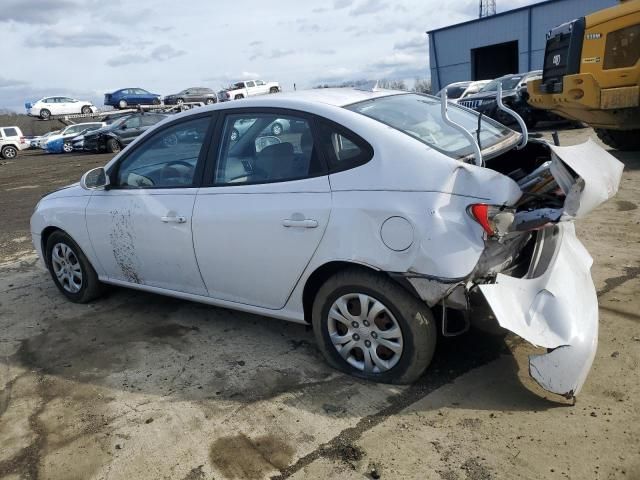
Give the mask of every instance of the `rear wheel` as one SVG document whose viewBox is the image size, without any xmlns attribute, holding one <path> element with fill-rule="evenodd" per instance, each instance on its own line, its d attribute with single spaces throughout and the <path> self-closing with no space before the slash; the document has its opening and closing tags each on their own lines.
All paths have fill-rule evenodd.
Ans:
<svg viewBox="0 0 640 480">
<path fill-rule="evenodd" d="M 232 141 L 236 141 L 239 137 L 239 132 L 238 130 L 234 128 L 231 133 L 230 140 Z"/>
<path fill-rule="evenodd" d="M 47 240 L 45 251 L 45 261 L 55 284 L 62 293 L 71 301 L 77 303 L 87 303 L 100 295 L 103 290 L 103 286 L 99 280 L 97 274 L 80 248 L 69 235 L 61 231 L 55 231 Z"/>
<path fill-rule="evenodd" d="M 42 109 L 40 112 L 40 118 L 44 120 L 46 120 L 50 118 L 51 114 L 51 112 L 47 109 Z"/>
<path fill-rule="evenodd" d="M 596 133 L 602 142 L 613 148 L 623 151 L 634 150 L 640 150 L 640 129 L 621 131 L 623 130 L 600 129 L 595 129 Z"/>
<path fill-rule="evenodd" d="M 410 383 L 418 379 L 430 364 L 435 348 L 437 333 L 435 322 L 429 308 L 422 302 L 384 275 L 360 269 L 349 269 L 338 273 L 327 280 L 319 290 L 314 301 L 312 313 L 313 328 L 317 343 L 325 358 L 333 367 L 357 377 L 384 383 Z"/>
<path fill-rule="evenodd" d="M 18 151 L 16 147 L 12 145 L 7 145 L 1 148 L 3 149 L 0 152 L 1 156 L 6 159 L 12 159 L 16 157 L 18 153 Z"/>
<path fill-rule="evenodd" d="M 81 112 L 83 114 L 91 114 L 92 112 L 92 110 L 90 106 L 86 105 L 82 107 Z"/>
<path fill-rule="evenodd" d="M 279 91 L 280 90 L 276 87 L 271 87 L 270 89 L 270 93 L 278 93 Z"/>
<path fill-rule="evenodd" d="M 244 95 L 240 94 L 236 94 L 238 95 L 235 95 L 234 99 L 236 100 L 244 98 Z"/>
<path fill-rule="evenodd" d="M 277 123 L 273 124 L 271 129 L 274 136 L 278 136 L 282 134 L 283 132 L 283 128 L 281 124 L 280 123 Z"/>
<path fill-rule="evenodd" d="M 126 100 L 123 99 L 118 102 L 118 105 L 120 109 L 124 109 L 127 108 L 128 104 Z"/>
<path fill-rule="evenodd" d="M 119 142 L 115 139 L 111 138 L 107 140 L 106 145 L 107 152 L 112 153 L 117 153 L 121 150 L 121 146 Z"/>
</svg>

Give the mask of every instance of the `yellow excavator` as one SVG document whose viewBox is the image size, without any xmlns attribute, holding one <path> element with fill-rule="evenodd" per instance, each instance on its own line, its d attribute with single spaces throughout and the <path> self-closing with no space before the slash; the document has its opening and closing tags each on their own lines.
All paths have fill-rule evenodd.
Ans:
<svg viewBox="0 0 640 480">
<path fill-rule="evenodd" d="M 593 127 L 601 140 L 608 145 L 619 150 L 640 150 L 640 0 L 622 0 L 620 4 L 571 21 L 554 28 L 547 35 L 542 78 L 528 82 L 527 88 L 529 96 L 528 101 L 533 107 L 550 110 L 566 118 L 583 122 Z"/>
</svg>

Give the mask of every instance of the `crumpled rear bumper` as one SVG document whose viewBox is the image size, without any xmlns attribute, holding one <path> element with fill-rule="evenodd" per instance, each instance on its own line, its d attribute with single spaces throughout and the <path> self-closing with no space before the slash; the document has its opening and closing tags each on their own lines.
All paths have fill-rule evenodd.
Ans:
<svg viewBox="0 0 640 480">
<path fill-rule="evenodd" d="M 501 326 L 515 333 L 536 346 L 547 348 L 550 353 L 529 356 L 529 373 L 545 390 L 571 398 L 578 394 L 586 379 L 596 353 L 598 332 L 598 303 L 594 284 L 590 274 L 592 258 L 576 236 L 573 223 L 563 222 L 540 232 L 529 270 L 524 279 L 498 274 L 494 283 L 479 286 Z"/>
</svg>

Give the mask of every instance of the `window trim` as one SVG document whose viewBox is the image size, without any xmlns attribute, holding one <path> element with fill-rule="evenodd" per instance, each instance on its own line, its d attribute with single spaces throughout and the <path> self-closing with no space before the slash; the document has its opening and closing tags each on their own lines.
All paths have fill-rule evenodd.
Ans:
<svg viewBox="0 0 640 480">
<path fill-rule="evenodd" d="M 277 180 L 239 183 L 235 184 L 214 182 L 214 176 L 218 166 L 219 155 L 223 144 L 222 137 L 224 125 L 227 117 L 231 115 L 270 114 L 280 116 L 291 116 L 298 117 L 307 121 L 311 129 L 311 132 L 315 143 L 319 135 L 316 124 L 316 118 L 322 118 L 308 112 L 293 109 L 273 107 L 240 107 L 221 110 L 215 123 L 215 129 L 205 168 L 201 185 L 202 188 L 213 188 L 236 187 L 290 182 L 326 176 L 330 173 L 323 149 L 318 148 L 318 158 L 322 168 L 320 172 L 314 175 L 308 175 L 282 180 Z"/>
<path fill-rule="evenodd" d="M 153 126 L 143 133 L 153 132 L 148 134 L 146 138 L 129 151 L 124 153 L 109 169 L 106 173 L 112 183 L 108 186 L 107 190 L 127 190 L 131 191 L 140 190 L 162 190 L 175 189 L 200 188 L 202 185 L 204 172 L 212 145 L 212 139 L 217 123 L 217 112 L 208 112 L 204 113 L 199 113 L 171 121 L 159 128 Z M 135 152 L 146 145 L 157 133 L 180 124 L 199 119 L 208 117 L 209 123 L 196 164 L 193 181 L 190 186 L 157 186 L 141 187 L 119 186 L 115 183 L 121 164 Z"/>
<path fill-rule="evenodd" d="M 321 151 L 323 156 L 325 156 L 325 165 L 327 166 L 329 175 L 352 169 L 367 164 L 373 159 L 375 152 L 371 144 L 358 134 L 338 123 L 324 117 L 317 117 L 319 123 L 324 123 L 333 129 L 338 133 L 354 143 L 360 148 L 366 151 L 367 155 L 367 159 L 363 161 L 353 162 L 345 162 L 345 166 L 333 167 L 332 166 L 328 158 L 326 158 L 326 153 L 322 147 Z"/>
</svg>

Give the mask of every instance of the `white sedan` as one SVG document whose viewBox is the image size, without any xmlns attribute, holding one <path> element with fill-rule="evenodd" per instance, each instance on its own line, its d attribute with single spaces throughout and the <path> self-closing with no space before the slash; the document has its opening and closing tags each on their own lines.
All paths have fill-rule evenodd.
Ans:
<svg viewBox="0 0 640 480">
<path fill-rule="evenodd" d="M 89 101 L 79 100 L 68 97 L 60 96 L 45 97 L 33 103 L 25 103 L 27 115 L 39 117 L 46 120 L 53 116 L 75 114 L 89 114 L 97 112 L 97 108 Z"/>
<path fill-rule="evenodd" d="M 591 258 L 577 238 L 571 220 L 581 217 L 616 193 L 623 165 L 593 142 L 573 147 L 556 147 L 536 138 L 531 140 L 487 118 L 479 122 L 475 113 L 422 94 L 348 89 L 322 89 L 219 104 L 178 114 L 148 130 L 106 165 L 86 172 L 80 183 L 47 195 L 37 205 L 31 220 L 32 241 L 60 291 L 72 302 L 87 302 L 99 296 L 105 284 L 119 285 L 291 321 L 312 324 L 320 350 L 331 365 L 356 376 L 382 382 L 411 383 L 425 372 L 433 356 L 439 328 L 451 335 L 467 330 L 453 326 L 451 314 L 479 324 L 478 312 L 488 304 L 499 324 L 549 352 L 530 357 L 530 374 L 547 390 L 570 397 L 578 394 L 590 368 L 597 346 L 598 304 L 590 274 Z M 296 132 L 278 138 L 265 128 L 279 118 L 297 124 Z M 230 139 L 234 128 L 251 121 L 251 125 L 238 139 Z"/>
</svg>

